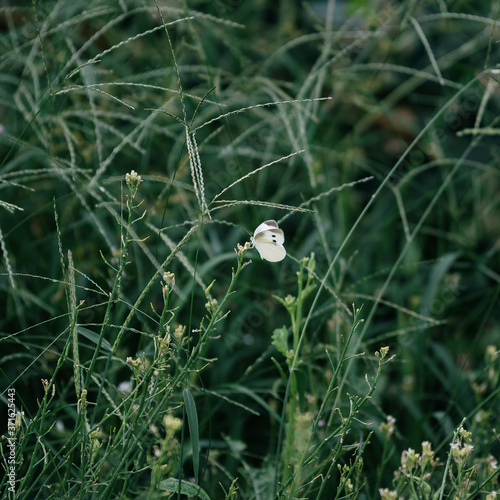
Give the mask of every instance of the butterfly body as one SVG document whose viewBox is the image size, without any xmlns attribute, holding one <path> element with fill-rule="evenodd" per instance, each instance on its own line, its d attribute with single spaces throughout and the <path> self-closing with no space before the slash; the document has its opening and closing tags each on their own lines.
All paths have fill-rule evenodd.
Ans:
<svg viewBox="0 0 500 500">
<path fill-rule="evenodd" d="M 284 259 L 286 255 L 286 251 L 283 245 L 284 241 L 284 232 L 279 227 L 275 220 L 269 220 L 262 223 L 257 227 L 251 240 L 252 244 L 257 250 L 262 259 L 272 262 L 278 262 Z"/>
</svg>

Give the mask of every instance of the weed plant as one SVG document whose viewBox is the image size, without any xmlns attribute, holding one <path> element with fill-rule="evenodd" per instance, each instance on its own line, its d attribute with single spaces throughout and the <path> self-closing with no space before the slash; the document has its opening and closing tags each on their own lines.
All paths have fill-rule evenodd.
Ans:
<svg viewBox="0 0 500 500">
<path fill-rule="evenodd" d="M 2 498 L 30 499 L 195 498 L 203 499 L 490 499 L 497 498 L 500 406 L 499 114 L 500 110 L 499 0 L 468 2 L 447 0 L 272 2 L 257 0 L 123 0 L 117 1 L 43 0 L 4 2 L 0 10 L 0 434 Z M 261 259 L 250 242 L 255 227 L 274 218 L 285 232 L 286 259 L 275 264 Z"/>
</svg>

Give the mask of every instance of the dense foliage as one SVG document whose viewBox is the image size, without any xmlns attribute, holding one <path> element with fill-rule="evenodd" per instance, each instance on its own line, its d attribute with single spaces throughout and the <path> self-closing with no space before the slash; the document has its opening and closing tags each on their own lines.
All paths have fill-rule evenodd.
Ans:
<svg viewBox="0 0 500 500">
<path fill-rule="evenodd" d="M 6 2 L 0 9 L 0 321 L 0 423 L 3 476 L 0 489 L 6 498 L 232 498 L 269 500 L 275 498 L 495 498 L 498 487 L 500 339 L 498 299 L 500 288 L 499 136 L 500 132 L 499 1 L 341 1 L 187 0 L 176 3 L 157 0 Z M 262 260 L 249 242 L 255 227 L 274 218 L 284 232 L 287 258 L 277 264 Z"/>
</svg>

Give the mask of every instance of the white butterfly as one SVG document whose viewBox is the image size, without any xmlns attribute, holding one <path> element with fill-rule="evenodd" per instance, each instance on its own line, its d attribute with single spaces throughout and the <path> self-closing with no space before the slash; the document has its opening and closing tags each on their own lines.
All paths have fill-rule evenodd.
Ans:
<svg viewBox="0 0 500 500">
<path fill-rule="evenodd" d="M 279 227 L 275 220 L 267 220 L 259 225 L 255 230 L 252 238 L 251 236 L 251 243 L 257 250 L 262 258 L 271 262 L 277 262 L 283 260 L 286 255 L 286 251 L 283 246 L 284 240 L 284 232 Z"/>
</svg>

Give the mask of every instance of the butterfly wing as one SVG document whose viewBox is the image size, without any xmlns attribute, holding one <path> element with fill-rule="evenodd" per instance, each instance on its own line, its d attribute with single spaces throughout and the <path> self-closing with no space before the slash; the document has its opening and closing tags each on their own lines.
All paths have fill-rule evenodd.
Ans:
<svg viewBox="0 0 500 500">
<path fill-rule="evenodd" d="M 267 220 L 259 225 L 255 230 L 253 236 L 257 237 L 258 234 L 263 232 L 267 230 L 277 230 L 281 232 L 282 234 L 282 232 L 279 228 L 277 222 L 274 220 Z"/>
<path fill-rule="evenodd" d="M 286 251 L 283 246 L 284 240 L 284 234 L 275 220 L 267 220 L 257 227 L 251 240 L 253 245 L 257 250 L 262 259 L 272 262 L 277 262 L 283 260 L 286 255 Z"/>
<path fill-rule="evenodd" d="M 284 232 L 280 229 L 270 229 L 257 233 L 254 237 L 255 240 L 264 240 L 282 245 L 283 245 L 284 241 Z"/>
<path fill-rule="evenodd" d="M 286 251 L 283 246 L 284 240 L 284 235 L 282 230 L 272 228 L 274 229 L 265 230 L 257 234 L 254 238 L 254 245 L 262 258 L 271 262 L 277 262 L 283 260 L 286 255 Z"/>
</svg>

